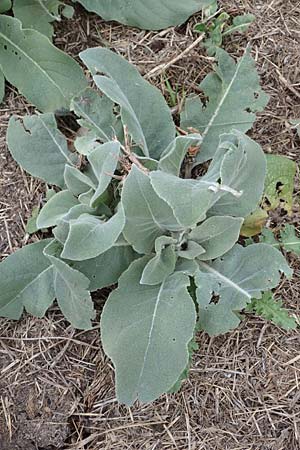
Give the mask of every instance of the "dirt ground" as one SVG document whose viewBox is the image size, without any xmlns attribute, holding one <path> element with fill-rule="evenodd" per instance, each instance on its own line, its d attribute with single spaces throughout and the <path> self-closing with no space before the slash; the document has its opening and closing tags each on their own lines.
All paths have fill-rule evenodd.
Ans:
<svg viewBox="0 0 300 450">
<path fill-rule="evenodd" d="M 235 332 L 213 339 L 202 333 L 198 336 L 199 350 L 194 358 L 190 377 L 178 394 L 165 396 L 150 405 L 137 405 L 130 409 L 118 404 L 115 397 L 113 368 L 100 347 L 97 321 L 94 329 L 88 332 L 76 332 L 63 318 L 58 308 L 53 307 L 42 320 L 25 315 L 18 323 L 0 318 L 0 450 L 274 450 L 300 450 L 300 332 L 285 332 L 272 325 L 252 316 L 248 317 Z M 285 155 L 300 163 L 300 142 L 287 120 L 300 117 L 300 0 L 223 0 L 220 5 L 231 15 L 253 12 L 258 18 L 246 36 L 235 35 L 225 40 L 225 48 L 235 56 L 241 55 L 249 40 L 261 76 L 264 89 L 272 96 L 265 112 L 260 115 L 254 129 L 251 133 L 267 152 Z M 199 36 L 192 31 L 199 17 L 195 16 L 184 26 L 157 33 L 130 29 L 114 23 L 106 23 L 77 6 L 75 17 L 57 28 L 56 45 L 75 56 L 83 49 L 94 46 L 107 46 L 137 65 L 142 73 L 162 90 L 170 102 L 165 80 L 177 91 L 177 104 L 181 105 L 184 93 L 199 92 L 198 84 L 214 64 L 196 42 Z M 22 116 L 33 110 L 14 89 L 8 86 L 5 104 L 0 105 L 0 253 L 2 258 L 31 241 L 37 240 L 38 236 L 29 237 L 25 231 L 25 225 L 33 207 L 40 204 L 45 186 L 19 169 L 9 155 L 5 143 L 7 122 L 12 113 Z M 278 290 L 288 308 L 300 315 L 300 266 L 295 257 L 289 255 L 289 260 L 295 271 L 293 280 L 283 282 Z M 107 293 L 101 292 L 95 302 L 99 311 Z M 296 206 L 294 217 L 276 219 L 296 223 L 299 210 Z M 296 187 L 295 198 L 299 199 L 299 183 Z M 163 72 L 161 65 L 168 67 Z"/>
</svg>

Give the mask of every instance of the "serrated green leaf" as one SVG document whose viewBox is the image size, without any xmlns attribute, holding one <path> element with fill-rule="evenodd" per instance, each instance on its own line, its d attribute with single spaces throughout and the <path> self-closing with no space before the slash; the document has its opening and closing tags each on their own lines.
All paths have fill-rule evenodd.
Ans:
<svg viewBox="0 0 300 450">
<path fill-rule="evenodd" d="M 176 240 L 170 237 L 165 236 L 161 236 L 156 239 L 155 244 L 156 255 L 147 263 L 143 271 L 140 283 L 148 285 L 156 285 L 162 283 L 167 277 L 173 273 L 175 268 L 177 257 L 175 251 L 175 246 Z"/>
<path fill-rule="evenodd" d="M 195 241 L 203 247 L 205 251 L 205 253 L 199 255 L 198 259 L 205 261 L 215 259 L 221 256 L 231 249 L 236 243 L 238 239 L 241 227 L 243 223 L 243 218 L 236 218 L 228 216 L 217 216 L 210 218 L 195 228 L 189 233 L 188 237 Z"/>
<path fill-rule="evenodd" d="M 74 262 L 69 261 L 69 265 L 85 275 L 90 281 L 89 291 L 94 291 L 110 286 L 117 283 L 122 273 L 126 271 L 130 264 L 137 258 L 137 254 L 132 249 L 130 245 L 116 245 L 97 257 L 89 260 Z"/>
<path fill-rule="evenodd" d="M 75 261 L 80 261 L 90 259 L 98 256 L 106 251 L 114 245 L 121 233 L 122 233 L 125 221 L 123 207 L 120 207 L 117 213 L 112 218 L 105 222 L 99 218 L 88 214 L 84 214 L 77 219 L 70 221 L 70 225 L 69 234 L 65 243 L 61 257 L 65 259 L 69 259 Z"/>
<path fill-rule="evenodd" d="M 40 317 L 42 317 L 54 300 L 55 296 L 52 283 L 50 283 L 52 270 L 51 265 L 47 258 L 43 254 L 44 248 L 49 244 L 50 240 L 45 240 L 27 246 L 19 250 L 5 259 L 0 265 L 0 316 L 12 319 L 19 319 L 23 311 L 24 305 L 28 311 Z"/>
<path fill-rule="evenodd" d="M 125 213 L 126 221 L 123 233 L 126 239 L 138 253 L 147 254 L 152 252 L 156 238 L 163 235 L 167 234 L 168 230 L 175 231 L 181 229 L 171 209 L 155 192 L 151 184 L 149 176 L 133 165 L 131 170 L 125 181 L 122 193 L 122 201 Z"/>
<path fill-rule="evenodd" d="M 121 23 L 132 26 L 144 29 L 155 30 L 163 29 L 183 23 L 194 13 L 211 4 L 213 0 L 186 0 L 183 2 L 180 0 L 167 0 L 163 2 L 156 0 L 152 0 L 150 5 L 147 0 L 136 0 L 132 3 L 127 3 L 121 0 L 117 0 L 113 3 L 109 3 L 105 0 L 76 0 L 80 3 L 89 11 L 94 12 L 106 20 L 115 20 Z"/>
<path fill-rule="evenodd" d="M 36 223 L 39 230 L 40 229 L 47 228 L 55 226 L 69 211 L 73 207 L 79 204 L 78 200 L 76 199 L 70 191 L 64 190 L 56 194 L 47 202 L 38 215 Z"/>
<path fill-rule="evenodd" d="M 47 36 L 51 40 L 54 33 L 53 25 L 51 23 L 56 20 L 60 21 L 61 20 L 59 11 L 60 7 L 64 5 L 64 3 L 58 0 L 14 0 L 13 5 L 13 12 L 15 17 L 21 21 L 23 28 L 30 29 L 34 29 Z"/>
<path fill-rule="evenodd" d="M 89 292 L 89 279 L 77 270 L 74 269 L 60 259 L 61 247 L 59 243 L 53 241 L 44 249 L 44 253 L 52 264 L 54 273 L 54 285 L 55 295 L 59 306 L 64 315 L 67 319 L 75 328 L 86 330 L 92 328 L 91 320 L 95 318 L 95 312 L 92 299 Z"/>
<path fill-rule="evenodd" d="M 162 154 L 161 158 L 158 165 L 158 169 L 164 172 L 174 175 L 179 176 L 181 167 L 185 157 L 190 147 L 199 147 L 202 141 L 202 137 L 196 134 L 192 134 L 187 136 L 180 136 L 175 139 Z"/>
<path fill-rule="evenodd" d="M 225 31 L 223 32 L 223 36 L 225 36 L 236 32 L 243 33 L 247 31 L 252 23 L 255 21 L 255 16 L 252 14 L 246 14 L 234 17 L 233 21 L 231 26 L 227 27 Z"/>
<path fill-rule="evenodd" d="M 111 181 L 118 164 L 119 160 L 120 150 L 120 142 L 107 142 L 106 144 L 100 145 L 91 152 L 89 153 L 88 157 L 87 157 L 98 183 L 96 190 L 91 200 L 90 205 L 91 207 L 95 207 L 98 204 L 102 194 L 104 193 Z"/>
<path fill-rule="evenodd" d="M 280 280 L 280 272 L 291 278 L 292 272 L 282 254 L 277 250 L 265 244 L 254 244 L 244 247 L 237 245 L 224 256 L 210 264 L 203 262 L 199 262 L 199 266 L 200 272 L 196 275 L 195 279 L 197 287 L 197 300 L 199 304 L 199 320 L 202 329 L 208 332 L 211 336 L 225 333 L 238 326 L 240 321 L 237 313 L 246 307 L 252 298 L 260 299 L 263 291 L 269 290 L 277 286 Z M 211 303 L 213 292 L 219 299 L 217 303 Z"/>
<path fill-rule="evenodd" d="M 96 188 L 96 186 L 92 179 L 87 175 L 79 170 L 75 166 L 66 165 L 64 172 L 64 178 L 66 186 L 69 190 L 74 196 L 78 196 L 83 193 L 92 188 L 94 191 Z"/>
<path fill-rule="evenodd" d="M 143 270 L 149 258 L 142 258 L 132 263 L 129 269 L 120 277 L 118 289 L 111 293 L 104 307 L 101 319 L 101 327 L 102 343 L 105 351 L 112 360 L 116 369 L 117 398 L 120 402 L 132 405 L 137 398 L 143 402 L 149 402 L 154 400 L 173 386 L 186 366 L 189 358 L 188 345 L 193 336 L 196 320 L 196 315 L 193 301 L 188 293 L 189 278 L 181 273 L 176 273 L 167 278 L 163 284 L 154 286 L 141 285 L 140 281 Z"/>
<path fill-rule="evenodd" d="M 0 16 L 0 55 L 1 67 L 5 77 L 13 85 L 31 102 L 40 110 L 44 112 L 51 112 L 64 109 L 69 109 L 71 98 L 76 94 L 86 88 L 87 82 L 79 65 L 69 56 L 51 44 L 47 37 L 34 30 L 22 29 L 21 22 L 17 19 L 7 16 Z"/>
<path fill-rule="evenodd" d="M 265 292 L 260 299 L 253 299 L 251 303 L 246 310 L 253 311 L 259 316 L 274 323 L 276 325 L 286 330 L 293 330 L 297 328 L 297 323 L 295 318 L 290 316 L 287 309 L 283 308 L 283 303 L 281 299 L 275 299 L 272 292 Z"/>
<path fill-rule="evenodd" d="M 231 132 L 234 129 L 244 132 L 248 131 L 252 126 L 256 118 L 255 113 L 263 110 L 267 103 L 269 98 L 262 90 L 259 84 L 259 78 L 248 49 L 245 54 L 237 63 L 222 49 L 217 49 L 216 56 L 218 61 L 218 65 L 213 73 L 209 74 L 200 85 L 200 87 L 209 99 L 208 103 L 204 106 L 198 96 L 193 96 L 187 99 L 185 107 L 181 117 L 181 127 L 184 128 L 192 127 L 198 130 L 202 134 L 203 140 L 201 147 L 201 151 L 197 156 L 197 161 L 202 162 L 211 159 L 214 155 L 219 143 L 220 134 Z"/>
<path fill-rule="evenodd" d="M 54 184 L 60 187 L 64 187 L 64 172 L 66 164 L 75 165 L 78 159 L 77 156 L 68 150 L 67 142 L 65 137 L 57 128 L 54 114 L 48 113 L 47 114 L 32 116 L 24 116 L 23 122 L 15 117 L 10 118 L 7 134 L 7 141 L 10 152 L 19 165 L 29 173 L 36 177 L 41 178 L 50 184 Z"/>
<path fill-rule="evenodd" d="M 297 237 L 295 227 L 289 224 L 287 224 L 280 234 L 280 243 L 286 251 L 291 252 L 292 252 L 297 255 L 300 256 L 300 238 Z"/>
<path fill-rule="evenodd" d="M 266 155 L 267 161 L 267 178 L 266 176 L 263 204 L 263 208 L 266 210 L 273 210 L 279 207 L 285 209 L 289 215 L 292 213 L 293 203 L 293 196 L 297 166 L 295 162 L 286 157 L 278 155 Z"/>
<path fill-rule="evenodd" d="M 129 133 L 133 138 L 136 144 L 140 146 L 145 156 L 149 156 L 157 160 L 164 150 L 175 138 L 175 128 L 170 111 L 162 95 L 159 90 L 144 80 L 135 67 L 131 65 L 124 59 L 107 49 L 101 48 L 93 48 L 80 53 L 80 57 L 94 75 L 94 79 L 97 85 L 106 96 L 121 106 L 122 123 L 127 126 Z M 105 74 L 106 77 L 95 75 L 100 72 Z M 143 107 L 141 107 L 141 98 L 142 100 Z"/>
</svg>

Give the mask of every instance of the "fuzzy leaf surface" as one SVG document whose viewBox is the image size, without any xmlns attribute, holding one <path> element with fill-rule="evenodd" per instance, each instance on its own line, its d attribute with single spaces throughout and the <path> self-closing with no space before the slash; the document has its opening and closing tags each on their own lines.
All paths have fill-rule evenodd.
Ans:
<svg viewBox="0 0 300 450">
<path fill-rule="evenodd" d="M 73 165 L 77 163 L 77 156 L 70 152 L 68 148 L 66 139 L 62 133 L 58 130 L 54 115 L 50 113 L 33 116 L 24 116 L 23 122 L 15 117 L 10 118 L 7 134 L 7 141 L 9 150 L 13 157 L 22 168 L 32 175 L 42 179 L 50 184 L 54 184 L 60 187 L 64 187 L 64 172 L 66 164 Z"/>
<path fill-rule="evenodd" d="M 96 91 L 90 88 L 88 88 L 77 97 L 73 98 L 71 104 L 71 109 L 79 117 L 78 122 L 81 126 L 89 131 L 86 136 L 78 137 L 75 142 L 75 146 L 79 151 L 81 147 L 83 148 L 85 144 L 89 142 L 91 146 L 97 139 L 103 142 L 111 141 L 114 136 L 118 134 L 117 128 L 119 128 L 117 120 L 113 113 L 114 103 L 109 98 L 102 96 Z"/>
<path fill-rule="evenodd" d="M 60 13 L 60 9 L 64 7 L 64 3 L 58 0 L 14 0 L 13 7 L 14 16 L 22 22 L 23 28 L 30 29 L 34 29 L 47 36 L 51 40 L 54 33 L 53 25 L 51 23 L 56 20 L 61 21 Z"/>
<path fill-rule="evenodd" d="M 112 2 L 108 2 L 105 0 L 77 0 L 89 11 L 94 12 L 106 20 L 114 20 L 124 24 L 143 29 L 152 30 L 164 29 L 172 26 L 176 26 L 185 22 L 194 13 L 211 4 L 214 0 L 186 0 L 183 2 L 180 0 L 167 0 L 163 2 L 156 0 L 152 0 L 151 4 L 146 0 L 135 0 L 130 3 L 119 0 Z"/>
<path fill-rule="evenodd" d="M 2 15 L 0 18 L 0 58 L 2 70 L 6 79 L 12 84 L 31 102 L 40 110 L 44 112 L 51 112 L 64 109 L 69 109 L 71 98 L 87 87 L 87 82 L 79 65 L 69 56 L 54 46 L 47 37 L 34 30 L 22 29 L 21 22 L 11 17 Z"/>
<path fill-rule="evenodd" d="M 228 150 L 221 161 L 220 172 L 220 177 L 223 184 L 228 186 L 243 194 L 238 198 L 229 193 L 222 195 L 210 210 L 210 215 L 231 215 L 237 217 L 246 217 L 256 209 L 261 199 L 264 188 L 266 173 L 266 161 L 265 156 L 260 146 L 254 141 L 247 136 L 239 132 L 234 132 L 229 135 L 224 135 L 221 139 L 221 143 L 219 149 L 220 153 L 224 148 Z"/>
<path fill-rule="evenodd" d="M 114 173 L 117 167 L 119 158 L 120 150 L 120 142 L 107 142 L 106 144 L 100 145 L 91 152 L 88 156 L 88 160 L 90 163 L 93 171 L 98 183 L 96 190 L 91 200 L 90 206 L 95 207 L 101 196 L 107 188 L 111 181 Z"/>
<path fill-rule="evenodd" d="M 19 250 L 5 259 L 0 265 L 0 316 L 12 319 L 20 319 L 25 304 L 27 311 L 41 317 L 52 303 L 55 297 L 52 281 L 53 277 L 51 264 L 43 254 L 44 248 L 49 244 L 50 240 L 45 240 L 31 244 Z"/>
<path fill-rule="evenodd" d="M 197 287 L 197 300 L 199 304 L 199 315 L 201 328 L 206 331 L 212 336 L 225 333 L 238 326 L 240 320 L 236 313 L 245 308 L 252 298 L 260 299 L 263 291 L 269 290 L 277 286 L 280 280 L 280 273 L 284 273 L 287 277 L 292 277 L 292 272 L 282 254 L 277 250 L 265 244 L 255 244 L 245 247 L 238 245 L 232 248 L 229 252 L 219 259 L 210 264 L 203 262 L 199 262 L 200 273 L 196 274 L 195 280 Z M 213 294 L 220 296 L 217 303 L 210 303 Z"/>
<path fill-rule="evenodd" d="M 205 253 L 198 256 L 198 259 L 205 261 L 218 258 L 229 251 L 236 243 L 238 239 L 241 227 L 243 222 L 243 218 L 236 218 L 228 216 L 216 216 L 208 219 L 200 225 L 193 229 L 189 234 L 189 238 L 200 244 L 205 249 Z"/>
<path fill-rule="evenodd" d="M 54 278 L 53 278 L 55 294 L 59 307 L 69 322 L 76 328 L 85 330 L 91 328 L 91 320 L 95 318 L 95 312 L 93 302 L 89 290 L 90 281 L 86 276 L 71 267 L 60 259 L 61 248 L 59 243 L 53 241 L 45 248 L 44 253 L 52 264 L 54 273 Z"/>
<path fill-rule="evenodd" d="M 187 99 L 185 107 L 181 117 L 181 128 L 193 127 L 198 130 L 203 138 L 201 149 L 197 157 L 197 162 L 201 162 L 211 159 L 214 155 L 219 143 L 220 135 L 231 132 L 233 128 L 242 132 L 247 132 L 252 126 L 256 118 L 255 113 L 263 110 L 267 103 L 269 98 L 262 90 L 259 83 L 259 78 L 254 65 L 254 62 L 248 49 L 243 57 L 236 63 L 223 49 L 217 49 L 216 56 L 218 61 L 218 65 L 213 73 L 209 74 L 202 82 L 200 86 L 204 93 L 209 100 L 205 107 L 198 96 L 192 96 Z"/>
<path fill-rule="evenodd" d="M 156 239 L 155 246 L 156 254 L 146 265 L 143 271 L 140 283 L 148 285 L 154 285 L 162 283 L 167 277 L 173 273 L 175 268 L 177 257 L 175 251 L 174 243 L 177 241 L 169 237 L 165 236 L 161 236 Z"/>
<path fill-rule="evenodd" d="M 75 262 L 70 260 L 69 265 L 84 274 L 90 281 L 89 291 L 94 291 L 110 286 L 117 283 L 122 273 L 126 271 L 132 262 L 137 258 L 137 254 L 132 249 L 130 245 L 116 245 L 111 248 L 97 257 L 88 260 Z"/>
<path fill-rule="evenodd" d="M 80 261 L 90 259 L 96 257 L 105 252 L 115 244 L 123 229 L 125 222 L 124 212 L 121 206 L 117 213 L 111 218 L 105 222 L 98 217 L 87 214 L 84 214 L 76 220 L 71 220 L 70 225 L 69 234 L 64 246 L 62 254 L 62 258 L 76 261 Z"/>
<path fill-rule="evenodd" d="M 167 278 L 161 285 L 151 286 L 141 285 L 140 281 L 145 265 L 149 258 L 142 258 L 132 263 L 130 267 L 120 278 L 118 288 L 110 294 L 103 311 L 101 319 L 101 327 L 102 341 L 105 351 L 112 360 L 116 369 L 117 396 L 119 401 L 131 406 L 137 398 L 143 402 L 150 402 L 154 400 L 173 386 L 186 366 L 189 358 L 188 345 L 193 336 L 196 320 L 196 314 L 193 301 L 188 293 L 189 278 L 182 273 L 176 273 Z"/>
<path fill-rule="evenodd" d="M 122 123 L 126 125 L 136 144 L 140 146 L 145 156 L 149 156 L 157 160 L 164 150 L 175 138 L 175 128 L 170 111 L 160 91 L 145 80 L 143 78 L 135 67 L 129 64 L 126 60 L 109 50 L 102 48 L 95 48 L 84 51 L 79 56 L 92 73 L 95 81 L 100 90 L 114 102 L 121 106 Z M 95 75 L 100 72 L 105 74 L 106 77 Z"/>
<path fill-rule="evenodd" d="M 180 136 L 175 139 L 168 147 L 163 153 L 158 165 L 158 169 L 164 172 L 178 176 L 180 175 L 180 170 L 185 157 L 190 147 L 199 147 L 202 141 L 202 137 L 197 134 L 192 134 L 187 136 Z"/>
<path fill-rule="evenodd" d="M 66 215 L 73 206 L 78 205 L 78 200 L 74 197 L 72 193 L 67 190 L 64 190 L 54 195 L 45 205 L 40 212 L 36 223 L 38 228 L 41 229 L 51 227 L 57 225 L 58 221 Z"/>
<path fill-rule="evenodd" d="M 74 166 L 66 165 L 64 172 L 64 178 L 66 186 L 69 190 L 74 196 L 78 196 L 83 193 L 87 192 L 91 188 L 95 190 L 96 186 L 92 179 L 86 174 L 79 170 Z"/>
<path fill-rule="evenodd" d="M 129 175 L 125 181 L 122 193 L 122 203 L 124 207 L 126 221 L 123 233 L 127 240 L 139 254 L 147 254 L 152 252 L 156 238 L 165 234 L 169 230 L 177 230 L 181 228 L 174 216 L 172 209 L 157 195 L 152 186 L 149 177 L 134 165 L 133 165 Z"/>
</svg>

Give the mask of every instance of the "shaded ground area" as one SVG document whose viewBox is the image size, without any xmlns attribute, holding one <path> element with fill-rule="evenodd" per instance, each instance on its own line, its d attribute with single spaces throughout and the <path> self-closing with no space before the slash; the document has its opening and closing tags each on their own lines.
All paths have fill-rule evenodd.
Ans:
<svg viewBox="0 0 300 450">
<path fill-rule="evenodd" d="M 0 318 L 0 450 L 72 450 L 226 450 L 300 450 L 300 338 L 298 332 L 288 333 L 251 316 L 233 333 L 212 340 L 202 333 L 198 338 L 200 349 L 195 356 L 190 378 L 178 394 L 163 397 L 152 405 L 138 405 L 131 409 L 118 405 L 115 398 L 113 372 L 111 365 L 101 350 L 96 321 L 94 331 L 76 333 L 65 321 L 55 306 L 43 320 L 25 316 L 18 324 Z M 221 2 L 228 13 L 235 15 L 251 11 L 258 17 L 247 36 L 234 36 L 226 39 L 225 48 L 236 56 L 241 55 L 250 40 L 265 90 L 272 96 L 265 112 L 260 115 L 252 134 L 267 152 L 283 154 L 299 162 L 300 156 L 300 142 L 288 123 L 288 118 L 300 118 L 300 0 L 259 0 L 225 1 Z M 199 17 L 192 17 L 187 25 L 157 33 L 134 30 L 112 23 L 106 23 L 78 7 L 76 17 L 57 30 L 56 44 L 74 56 L 87 47 L 100 45 L 112 48 L 137 65 L 142 73 L 162 90 L 174 110 L 175 117 L 178 112 L 166 87 L 166 78 L 175 92 L 179 106 L 189 92 L 199 92 L 198 84 L 214 64 L 195 42 L 198 37 L 192 30 Z M 37 236 L 27 236 L 24 227 L 33 206 L 38 205 L 43 197 L 44 185 L 22 172 L 11 159 L 5 146 L 6 125 L 11 113 L 23 116 L 31 109 L 15 91 L 8 87 L 6 103 L 0 107 L 0 253 L 3 258 Z M 299 314 L 300 310 L 299 263 L 291 256 L 290 261 L 295 270 L 294 279 L 283 283 L 278 291 L 287 307 Z M 299 185 L 294 196 L 299 198 Z M 101 298 L 97 303 L 99 311 L 102 303 Z M 296 221 L 296 216 L 286 220 Z"/>
</svg>

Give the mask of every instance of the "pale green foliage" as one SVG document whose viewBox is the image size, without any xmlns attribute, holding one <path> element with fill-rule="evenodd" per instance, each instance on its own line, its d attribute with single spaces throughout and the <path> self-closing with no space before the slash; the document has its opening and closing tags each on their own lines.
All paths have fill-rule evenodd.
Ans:
<svg viewBox="0 0 300 450">
<path fill-rule="evenodd" d="M 297 328 L 297 323 L 295 318 L 290 316 L 287 310 L 283 307 L 283 303 L 281 299 L 275 299 L 272 292 L 265 292 L 261 299 L 253 299 L 251 303 L 247 306 L 247 311 L 254 312 L 259 316 L 263 318 L 272 322 L 282 328 L 286 330 L 292 330 Z"/>
<path fill-rule="evenodd" d="M 122 0 L 109 1 L 105 0 L 76 0 L 80 3 L 88 10 L 96 13 L 106 20 L 115 20 L 124 24 L 144 29 L 156 30 L 178 25 L 186 21 L 194 13 L 214 3 L 214 0 L 166 0 L 162 2 L 159 0 L 153 0 L 150 2 L 147 0 L 134 0 L 130 2 Z"/>
<path fill-rule="evenodd" d="M 120 57 L 105 49 L 93 49 L 80 55 L 90 69 L 103 96 L 89 89 L 72 100 L 72 107 L 86 131 L 75 140 L 74 147 L 85 156 L 82 166 L 80 155 L 70 151 L 51 114 L 24 118 L 24 128 L 20 121 L 12 117 L 8 131 L 8 144 L 14 158 L 30 173 L 60 187 L 60 191 L 49 198 L 36 219 L 38 228 L 52 228 L 54 239 L 26 247 L 6 259 L 0 266 L 0 294 L 1 316 L 19 318 L 23 309 L 42 317 L 55 298 L 67 320 L 76 328 L 89 329 L 95 316 L 90 292 L 119 282 L 118 288 L 111 293 L 105 305 L 101 320 L 102 345 L 116 367 L 117 395 L 119 400 L 130 405 L 137 399 L 148 402 L 178 385 L 188 369 L 196 325 L 212 335 L 228 332 L 239 324 L 239 314 L 253 298 L 260 299 L 263 291 L 277 287 L 282 273 L 291 277 L 291 271 L 282 254 L 271 245 L 259 244 L 242 247 L 237 243 L 244 218 L 256 209 L 263 193 L 266 173 L 266 160 L 260 146 L 242 133 L 252 125 L 255 115 L 243 110 L 251 107 L 254 111 L 261 100 L 255 99 L 254 92 L 264 99 L 249 53 L 237 66 L 226 53 L 219 54 L 223 80 L 229 93 L 210 91 L 211 102 L 206 111 L 200 111 L 198 119 L 213 124 L 215 118 L 227 126 L 209 127 L 205 133 L 177 136 L 170 112 L 161 93 L 144 80 L 136 70 Z M 205 174 L 196 178 L 184 178 L 186 158 L 192 148 L 204 153 L 204 159 L 212 159 Z M 239 126 L 238 117 L 246 120 L 247 125 Z"/>
<path fill-rule="evenodd" d="M 21 22 L 17 19 L 8 16 L 0 15 L 0 67 L 6 79 L 12 84 L 31 102 L 40 110 L 44 112 L 51 112 L 56 110 L 69 109 L 71 98 L 86 87 L 86 81 L 83 73 L 79 65 L 70 57 L 52 45 L 48 38 L 35 30 L 29 29 L 23 29 Z"/>
<path fill-rule="evenodd" d="M 2 0 L 0 6 L 0 14 L 4 13 L 5 12 L 10 10 L 12 5 L 12 4 L 11 0 Z"/>
<path fill-rule="evenodd" d="M 282 248 L 288 252 L 291 252 L 300 257 L 300 238 L 297 237 L 295 228 L 293 225 L 287 224 L 284 229 L 280 231 L 278 241 L 275 237 L 273 233 L 270 229 L 265 228 L 262 233 L 260 237 L 260 241 L 268 244 L 275 248 Z"/>
<path fill-rule="evenodd" d="M 23 28 L 34 29 L 45 35 L 50 39 L 51 39 L 54 33 L 52 22 L 61 20 L 61 16 L 60 13 L 67 18 L 71 18 L 74 11 L 72 7 L 59 0 L 13 0 L 13 10 L 14 16 L 22 22 Z"/>
<path fill-rule="evenodd" d="M 0 67 L 0 103 L 1 103 L 4 97 L 5 93 L 5 78 L 1 69 Z"/>
<path fill-rule="evenodd" d="M 206 161 L 212 157 L 218 145 L 221 134 L 229 132 L 234 129 L 244 132 L 248 131 L 252 126 L 255 119 L 255 113 L 262 110 L 266 106 L 269 97 L 261 90 L 258 75 L 254 66 L 254 62 L 248 51 L 245 54 L 237 63 L 222 49 L 218 49 L 216 53 L 218 64 L 216 71 L 208 75 L 201 83 L 200 87 L 209 100 L 205 106 L 201 101 L 199 97 L 194 95 L 188 98 L 183 112 L 181 118 L 181 127 L 185 128 L 192 127 L 196 129 L 202 134 L 203 140 L 201 151 L 198 155 L 198 162 Z"/>
</svg>

